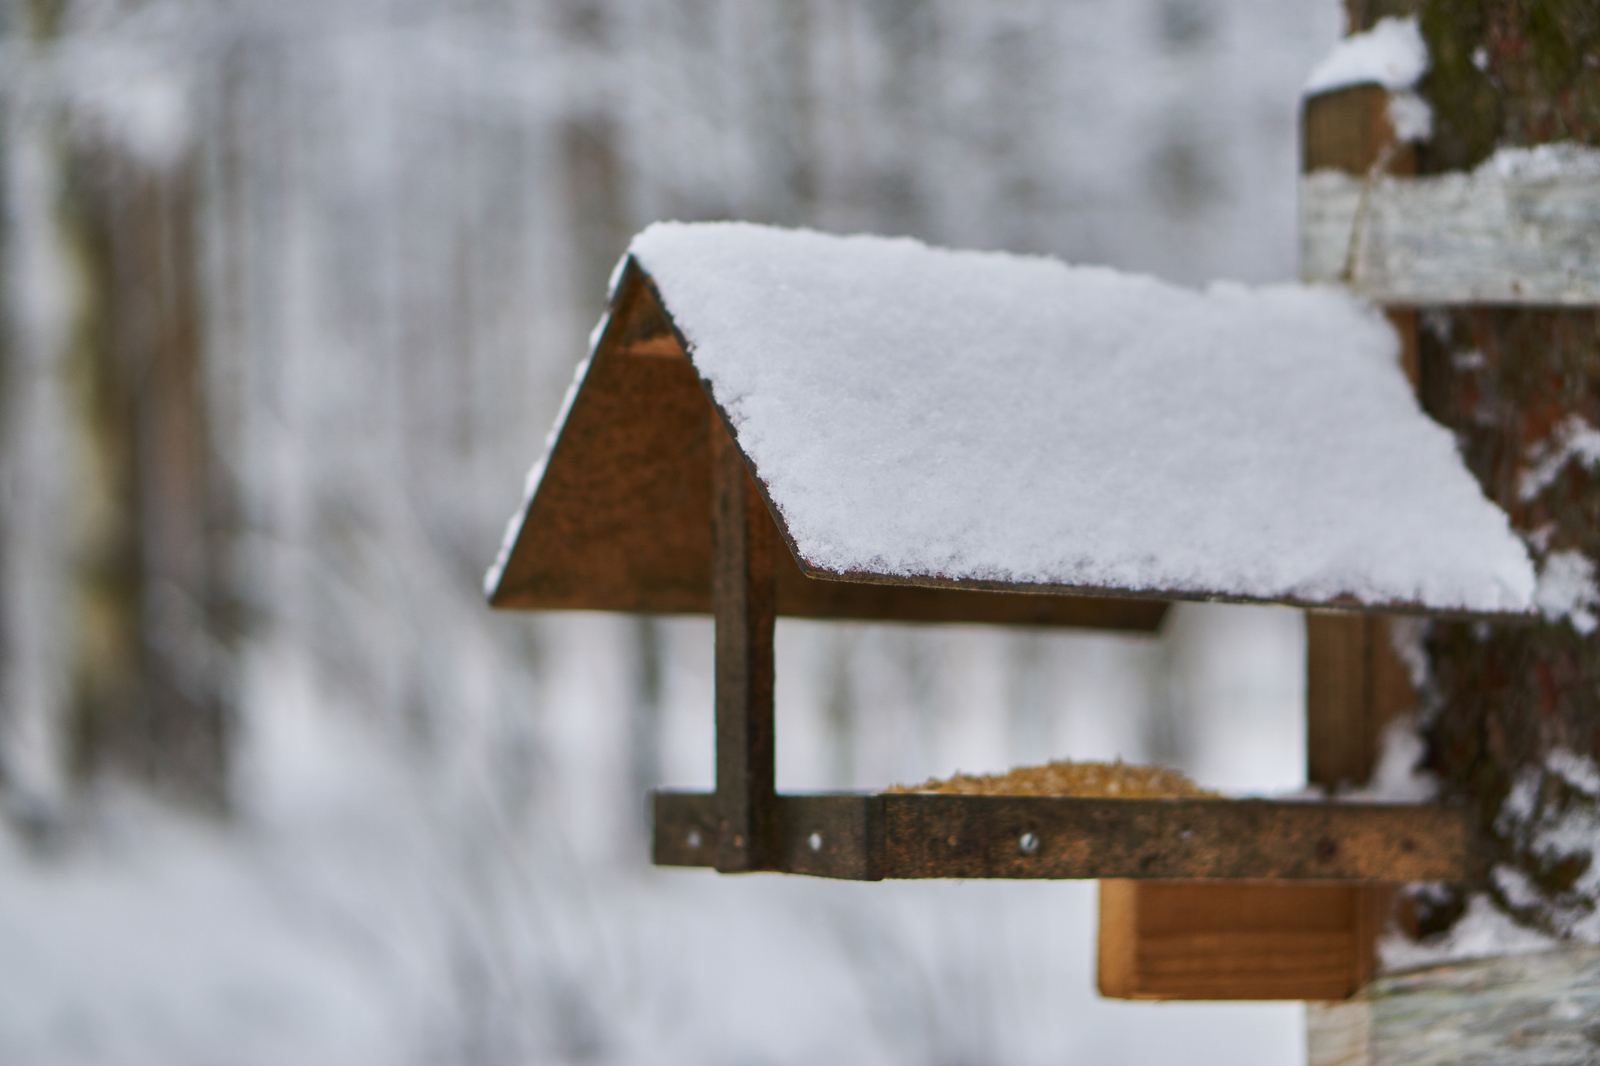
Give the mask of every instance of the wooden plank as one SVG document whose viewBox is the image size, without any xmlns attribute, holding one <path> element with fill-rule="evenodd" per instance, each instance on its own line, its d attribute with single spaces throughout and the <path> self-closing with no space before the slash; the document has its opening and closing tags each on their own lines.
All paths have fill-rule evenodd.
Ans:
<svg viewBox="0 0 1600 1066">
<path fill-rule="evenodd" d="M 1305 99 L 1301 113 L 1302 172 L 1307 173 L 1329 169 L 1364 177 L 1381 159 L 1384 172 L 1395 175 L 1415 174 L 1415 148 L 1409 144 L 1397 144 L 1394 131 L 1388 116 L 1390 93 L 1380 85 L 1364 84 L 1317 94 Z"/>
<path fill-rule="evenodd" d="M 718 815 L 715 793 L 704 792 L 654 791 L 651 795 L 653 835 L 652 846 L 652 862 L 659 866 L 694 867 L 715 867 L 718 836 Z"/>
<path fill-rule="evenodd" d="M 1098 878 L 1392 882 L 1460 879 L 1468 863 L 1469 825 L 1465 812 L 1430 806 L 1215 800 L 1135 800 L 911 794 L 832 794 L 819 797 L 778 797 L 782 842 L 775 868 L 824 876 L 923 878 L 1088 879 Z M 710 853 L 684 846 L 693 829 L 704 826 L 706 793 L 657 793 L 656 856 L 667 865 L 712 865 Z M 809 846 L 809 833 L 819 828 L 836 858 L 819 857 Z"/>
<path fill-rule="evenodd" d="M 1170 604 L 1163 600 L 1072 595 L 1057 595 L 859 583 L 805 577 L 789 552 L 779 552 L 778 577 L 779 615 L 808 618 L 1053 626 L 1106 629 L 1133 632 L 1153 632 L 1159 628 Z"/>
<path fill-rule="evenodd" d="M 781 868 L 787 873 L 853 880 L 877 880 L 882 878 L 883 837 L 884 825 L 882 796 L 842 795 L 779 796 L 781 832 Z"/>
<path fill-rule="evenodd" d="M 710 613 L 711 555 L 710 405 L 688 360 L 630 355 L 639 345 L 677 344 L 655 299 L 637 270 L 629 267 L 620 281 L 603 334 L 573 402 L 489 602 L 496 607 L 516 609 L 589 609 L 671 613 Z"/>
<path fill-rule="evenodd" d="M 1380 752 L 1382 737 L 1391 720 L 1414 710 L 1417 700 L 1405 667 L 1394 650 L 1390 634 L 1391 620 L 1380 616 L 1356 616 L 1323 612 L 1307 613 L 1307 781 L 1331 789 L 1366 784 Z"/>
<path fill-rule="evenodd" d="M 766 509 L 735 443 L 719 423 L 711 427 L 713 569 L 711 578 L 715 636 L 716 787 L 718 822 L 717 870 L 731 872 L 774 868 L 778 860 L 778 820 L 775 790 L 774 651 L 775 599 L 773 557 L 778 548 Z"/>
<path fill-rule="evenodd" d="M 883 851 L 882 803 L 880 797 L 853 794 L 781 795 L 777 797 L 778 840 L 776 868 L 786 873 L 854 880 L 880 880 Z M 658 866 L 715 867 L 719 827 L 715 793 L 659 791 L 652 795 L 654 826 L 653 861 Z"/>
<path fill-rule="evenodd" d="M 1183 882 L 1107 880 L 1100 883 L 1099 989 L 1107 997 L 1145 1000 L 1327 1000 L 1344 998 L 1353 992 L 1351 958 L 1354 952 L 1355 894 L 1346 886 L 1333 885 L 1212 884 Z"/>
<path fill-rule="evenodd" d="M 1422 806 L 1279 802 L 1259 800 L 1126 800 L 993 796 L 894 794 L 885 795 L 886 847 L 884 877 L 914 877 L 1361 880 L 1379 881 L 1456 880 L 1462 876 L 1468 856 L 1469 828 L 1465 812 Z"/>
<path fill-rule="evenodd" d="M 1583 168 L 1540 172 L 1490 167 L 1425 177 L 1411 177 L 1407 150 L 1395 154 L 1377 173 L 1372 166 L 1392 142 L 1384 136 L 1386 94 L 1370 85 L 1312 97 L 1305 108 L 1306 168 L 1300 187 L 1300 271 L 1303 281 L 1346 284 L 1379 303 L 1411 306 L 1479 303 L 1584 306 L 1600 303 L 1600 180 Z"/>
<path fill-rule="evenodd" d="M 1600 948 L 1573 947 L 1562 950 L 1464 961 L 1379 978 L 1362 995 L 1349 1003 L 1308 1007 L 1308 1066 L 1590 1066 L 1600 1059 Z"/>
</svg>

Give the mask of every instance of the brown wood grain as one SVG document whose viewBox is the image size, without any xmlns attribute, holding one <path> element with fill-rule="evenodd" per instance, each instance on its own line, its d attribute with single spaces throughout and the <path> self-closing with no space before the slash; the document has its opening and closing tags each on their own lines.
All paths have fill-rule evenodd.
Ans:
<svg viewBox="0 0 1600 1066">
<path fill-rule="evenodd" d="M 1394 881 L 1458 879 L 1467 861 L 1468 823 L 1462 812 L 1437 807 L 1239 800 L 1123 800 L 1009 796 L 886 794 L 885 877 L 1232 879 Z M 1033 834 L 1033 851 L 1024 842 L 1027 834 Z"/>
<path fill-rule="evenodd" d="M 1185 882 L 1144 882 L 1108 879 L 1100 884 L 1099 987 L 1102 995 L 1117 998 L 1157 1000 L 1331 1000 L 1352 994 L 1351 956 L 1354 950 L 1355 920 L 1352 891 L 1347 886 L 1234 884 L 1218 886 Z"/>
<path fill-rule="evenodd" d="M 1396 140 L 1388 116 L 1389 92 L 1379 85 L 1365 84 L 1330 91 L 1308 97 L 1304 103 L 1301 122 L 1303 171 L 1308 174 L 1321 169 L 1333 169 L 1356 175 L 1366 175 Z M 1415 149 L 1406 143 L 1394 149 L 1382 167 L 1385 174 L 1410 175 L 1416 171 Z"/>
<path fill-rule="evenodd" d="M 782 839 L 774 869 L 832 877 L 924 879 L 928 878 L 1225 880 L 1386 882 L 1459 879 L 1468 861 L 1468 820 L 1462 812 L 1433 806 L 1218 800 L 1120 800 L 895 793 L 777 797 Z M 683 844 L 708 816 L 708 794 L 664 792 L 655 795 L 657 861 L 666 865 L 713 866 L 713 854 Z M 819 847 L 809 849 L 810 833 L 819 833 Z"/>
</svg>

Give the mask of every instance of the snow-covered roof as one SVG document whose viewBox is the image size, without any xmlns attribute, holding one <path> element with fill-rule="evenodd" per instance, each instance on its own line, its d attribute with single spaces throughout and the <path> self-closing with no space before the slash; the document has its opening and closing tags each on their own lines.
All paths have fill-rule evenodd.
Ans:
<svg viewBox="0 0 1600 1066">
<path fill-rule="evenodd" d="M 1139 276 L 1043 258 L 934 249 L 909 239 L 834 236 L 736 223 L 662 224 L 636 236 L 628 254 L 649 281 L 693 370 L 731 428 L 802 571 L 810 577 L 964 587 L 1365 605 L 1477 612 L 1527 612 L 1535 585 L 1527 551 L 1463 465 L 1451 434 L 1423 415 L 1398 364 L 1398 337 L 1379 312 L 1335 288 L 1217 284 L 1199 292 Z M 498 585 L 525 521 L 517 519 L 489 584 Z M 545 478 L 530 477 L 530 505 Z"/>
</svg>

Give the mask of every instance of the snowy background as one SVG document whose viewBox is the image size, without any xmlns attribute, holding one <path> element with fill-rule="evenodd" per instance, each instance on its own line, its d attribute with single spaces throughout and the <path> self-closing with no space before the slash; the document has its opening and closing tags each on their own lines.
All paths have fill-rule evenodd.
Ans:
<svg viewBox="0 0 1600 1066">
<path fill-rule="evenodd" d="M 651 869 L 645 858 L 644 790 L 711 783 L 710 629 L 707 621 L 490 614 L 479 584 L 596 316 L 606 274 L 631 233 L 656 218 L 732 218 L 911 235 L 949 245 L 1052 253 L 1192 282 L 1293 277 L 1297 91 L 1341 30 L 1335 0 L 331 0 L 321 3 L 4 0 L 0 61 L 5 325 L 0 382 L 0 1063 L 1098 1063 L 1286 1064 L 1304 1060 L 1300 1007 L 1105 1003 L 1093 994 L 1093 884 L 855 884 Z M 1224 790 L 1293 788 L 1303 781 L 1303 628 L 1290 610 L 1180 606 L 1159 638 L 784 622 L 778 631 L 780 787 L 867 787 L 1066 756 L 1162 761 Z M 132 771 L 75 769 L 77 694 L 94 668 L 84 559 L 97 527 L 95 404 L 84 388 L 82 321 L 98 294 L 73 211 L 87 158 L 105 175 L 180 190 L 197 293 L 204 442 L 226 513 L 211 533 L 235 623 L 217 627 L 176 588 L 148 597 L 148 641 L 193 667 L 228 712 L 222 806 L 181 802 Z"/>
</svg>

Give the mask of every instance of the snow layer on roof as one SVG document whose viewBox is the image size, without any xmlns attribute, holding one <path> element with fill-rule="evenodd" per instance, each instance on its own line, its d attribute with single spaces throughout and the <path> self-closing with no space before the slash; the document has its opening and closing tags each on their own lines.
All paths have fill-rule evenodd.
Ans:
<svg viewBox="0 0 1600 1066">
<path fill-rule="evenodd" d="M 1380 313 L 1336 289 L 1218 284 L 1199 292 L 1102 268 L 1069 266 L 1053 259 L 934 249 L 909 239 L 833 236 L 737 223 L 663 224 L 636 236 L 630 250 L 651 277 L 806 562 L 827 571 L 1321 601 L 1336 597 L 1485 611 L 1528 611 L 1535 580 L 1524 548 L 1457 458 L 1452 436 L 1421 413 L 1397 364 L 1398 339 Z"/>
<path fill-rule="evenodd" d="M 1392 91 L 1411 89 L 1429 69 L 1430 57 L 1416 16 L 1405 18 L 1388 17 L 1381 20 L 1370 30 L 1343 38 L 1314 69 L 1302 91 L 1308 95 L 1360 84 L 1378 84 Z"/>
</svg>

